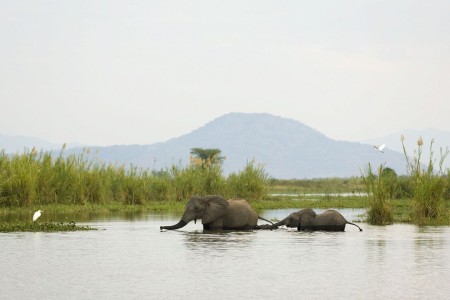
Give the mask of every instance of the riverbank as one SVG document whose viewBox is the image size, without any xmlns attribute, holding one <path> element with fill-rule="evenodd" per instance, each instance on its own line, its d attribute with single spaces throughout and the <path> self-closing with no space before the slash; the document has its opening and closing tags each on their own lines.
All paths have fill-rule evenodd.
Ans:
<svg viewBox="0 0 450 300">
<path fill-rule="evenodd" d="M 29 222 L 34 211 L 40 209 L 46 211 L 47 217 L 42 216 L 41 221 L 51 221 L 58 220 L 50 216 L 57 214 L 68 216 L 74 213 L 77 221 L 82 214 L 86 215 L 85 220 L 89 219 L 89 214 L 98 213 L 106 214 L 120 212 L 129 213 L 158 211 L 181 214 L 187 200 L 193 195 L 222 195 L 225 199 L 234 198 L 247 199 L 258 212 L 268 209 L 289 209 L 296 210 L 307 207 L 316 208 L 362 208 L 369 210 L 371 214 L 380 215 L 375 208 L 381 207 L 382 221 L 370 220 L 370 224 L 389 224 L 393 222 L 413 222 L 420 225 L 450 225 L 450 182 L 450 173 L 434 172 L 432 163 L 424 173 L 420 167 L 408 176 L 397 176 L 393 170 L 380 168 L 378 172 L 373 173 L 370 164 L 367 173 L 361 177 L 290 180 L 271 179 L 262 166 L 253 161 L 249 162 L 241 171 L 224 176 L 220 164 L 212 164 L 207 160 L 192 160 L 188 167 L 173 166 L 164 170 L 144 170 L 133 167 L 117 166 L 89 160 L 86 152 L 77 156 L 64 156 L 64 147 L 58 157 L 49 153 L 32 150 L 20 154 L 10 155 L 0 152 L 0 222 Z M 421 166 L 418 159 L 413 166 Z"/>
<path fill-rule="evenodd" d="M 180 214 L 183 212 L 186 201 L 165 201 L 163 202 L 149 202 L 143 205 L 113 204 L 88 204 L 84 205 L 78 204 L 71 205 L 59 204 L 49 204 L 41 206 L 26 207 L 0 208 L 0 222 L 25 222 L 30 221 L 34 212 L 39 209 L 43 210 L 45 215 L 53 215 L 57 214 L 70 215 L 86 215 L 87 219 L 89 214 L 100 214 L 104 215 L 120 213 L 129 214 L 151 212 L 158 212 Z M 348 208 L 367 208 L 367 197 L 355 196 L 308 196 L 298 195 L 297 197 L 278 195 L 276 196 L 270 196 L 266 199 L 258 200 L 249 200 L 252 206 L 259 212 L 271 209 L 292 209 L 293 211 L 308 207 L 322 209 L 333 208 L 337 209 Z M 409 218 L 411 199 L 396 199 L 391 201 L 394 213 L 394 222 L 410 222 Z"/>
</svg>

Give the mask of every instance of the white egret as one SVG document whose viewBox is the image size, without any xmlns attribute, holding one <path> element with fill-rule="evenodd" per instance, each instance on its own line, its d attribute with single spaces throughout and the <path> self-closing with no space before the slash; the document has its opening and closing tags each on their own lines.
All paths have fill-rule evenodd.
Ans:
<svg viewBox="0 0 450 300">
<path fill-rule="evenodd" d="M 41 212 L 43 211 L 39 210 L 35 212 L 33 216 L 33 222 L 34 222 L 41 216 Z"/>
<path fill-rule="evenodd" d="M 383 144 L 379 146 L 377 145 L 373 145 L 374 148 L 378 151 L 384 153 L 383 149 L 384 149 L 386 145 L 384 144 Z"/>
</svg>

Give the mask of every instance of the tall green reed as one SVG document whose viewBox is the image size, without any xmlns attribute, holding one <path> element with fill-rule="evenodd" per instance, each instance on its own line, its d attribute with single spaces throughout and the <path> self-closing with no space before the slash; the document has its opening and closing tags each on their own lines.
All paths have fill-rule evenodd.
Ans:
<svg viewBox="0 0 450 300">
<path fill-rule="evenodd" d="M 431 141 L 429 150 L 430 156 L 428 163 L 424 166 L 421 161 L 423 146 L 423 139 L 420 137 L 417 142 L 417 149 L 414 150 L 414 154 L 412 160 L 408 155 L 404 143 L 404 137 L 401 136 L 403 150 L 407 164 L 407 169 L 411 182 L 412 204 L 412 221 L 419 225 L 432 225 L 447 224 L 449 220 L 449 210 L 445 205 L 445 198 L 448 188 L 448 176 L 445 176 L 445 170 L 443 170 L 443 164 L 449 152 L 448 149 L 440 149 L 440 158 L 438 162 L 438 170 L 435 169 L 436 161 L 433 157 L 434 154 L 433 149 L 434 140 Z"/>
<path fill-rule="evenodd" d="M 230 190 L 229 191 L 231 197 L 239 198 L 252 199 L 261 199 L 267 195 L 268 188 L 269 184 L 269 177 L 264 168 L 261 164 L 256 164 L 255 161 L 247 162 L 247 163 L 243 170 L 237 173 L 233 173 L 229 175 L 227 182 Z"/>
<path fill-rule="evenodd" d="M 378 174 L 375 174 L 372 169 L 370 162 L 367 170 L 363 177 L 363 182 L 364 182 L 369 202 L 368 218 L 368 222 L 375 225 L 391 224 L 393 220 L 393 211 L 389 200 L 392 199 L 392 193 L 393 189 L 391 187 L 392 174 L 388 172 L 384 172 L 385 170 L 381 164 L 378 169 Z"/>
<path fill-rule="evenodd" d="M 181 167 L 172 166 L 169 171 L 169 177 L 174 189 L 174 193 L 173 198 L 179 201 L 184 200 L 193 195 L 216 194 L 225 195 L 227 192 L 226 181 L 222 174 L 222 170 L 220 165 L 213 165 L 206 167 L 194 164 L 190 164 L 189 166 L 183 168 Z"/>
<path fill-rule="evenodd" d="M 262 167 L 255 167 L 253 163 L 247 164 L 244 170 L 226 177 L 222 175 L 222 170 L 220 164 L 198 164 L 192 163 L 184 167 L 175 165 L 159 172 L 138 168 L 132 165 L 128 167 L 109 164 L 93 159 L 88 159 L 89 149 L 78 155 L 64 155 L 65 145 L 57 157 L 50 152 L 38 152 L 34 149 L 30 151 L 26 150 L 21 154 L 7 155 L 4 151 L 0 151 L 0 205 L 5 207 L 12 206 L 18 207 L 51 204 L 102 204 L 111 203 L 139 205 L 154 201 L 184 201 L 193 195 L 218 194 L 228 197 L 234 196 L 252 199 L 258 199 L 264 196 L 267 177 Z"/>
<path fill-rule="evenodd" d="M 25 206 L 34 203 L 37 196 L 36 191 L 37 173 L 39 169 L 34 159 L 37 153 L 35 149 L 32 150 L 23 155 L 14 155 L 8 159 L 8 156 L 3 152 L 1 153 L 2 157 L 2 166 L 0 178 L 1 182 L 1 198 L 0 203 L 9 202 L 17 206 Z M 16 170 L 14 172 L 10 170 Z"/>
</svg>

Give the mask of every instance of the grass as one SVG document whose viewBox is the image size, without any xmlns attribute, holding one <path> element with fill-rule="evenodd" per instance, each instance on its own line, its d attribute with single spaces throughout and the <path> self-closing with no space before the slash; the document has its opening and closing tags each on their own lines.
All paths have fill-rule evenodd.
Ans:
<svg viewBox="0 0 450 300">
<path fill-rule="evenodd" d="M 331 178 L 309 179 L 295 179 L 289 180 L 269 179 L 270 193 L 275 194 L 304 194 L 321 193 L 325 194 L 344 193 L 353 193 L 358 194 L 364 191 L 364 184 L 361 178 L 355 177 L 350 178 Z"/>
<path fill-rule="evenodd" d="M 378 176 L 374 173 L 370 164 L 369 164 L 367 172 L 363 177 L 366 188 L 369 209 L 368 210 L 368 222 L 375 225 L 380 225 L 391 224 L 393 221 L 393 212 L 390 200 L 392 197 L 392 192 L 390 188 L 390 183 L 394 181 L 395 176 L 389 176 L 389 172 L 384 172 L 388 169 L 384 169 L 380 164 L 378 171 Z"/>
<path fill-rule="evenodd" d="M 403 222 L 408 222 L 416 224 L 420 226 L 429 225 L 450 225 L 450 207 L 449 184 L 450 172 L 442 168 L 444 162 L 449 152 L 448 149 L 440 150 L 440 158 L 436 168 L 436 162 L 433 158 L 433 139 L 430 145 L 430 159 L 426 165 L 421 162 L 423 143 L 422 137 L 417 142 L 417 149 L 415 149 L 412 158 L 407 152 L 404 145 L 404 138 L 402 135 L 401 139 L 408 172 L 408 175 L 399 180 L 394 171 L 381 165 L 378 170 L 378 175 L 373 172 L 370 163 L 367 171 L 363 176 L 364 181 L 369 201 L 368 220 L 370 223 L 379 225 L 388 224 L 399 219 Z M 392 200 L 406 195 L 409 199 L 409 210 L 402 209 L 401 213 L 398 212 L 396 207 L 391 207 Z"/>
<path fill-rule="evenodd" d="M 290 208 L 302 208 L 306 207 L 323 208 L 363 208 L 366 206 L 366 202 L 365 197 L 360 197 L 356 196 L 352 197 L 332 196 L 334 197 L 326 196 L 308 196 L 298 195 L 298 197 L 289 197 L 281 195 L 277 196 L 270 196 L 265 199 L 261 200 L 257 200 L 251 201 L 251 204 L 258 209 L 267 209 Z"/>
<path fill-rule="evenodd" d="M 66 214 L 74 214 L 72 213 L 80 214 L 84 213 L 105 214 L 119 212 L 159 212 L 182 211 L 186 203 L 179 201 L 172 201 L 168 202 L 164 201 L 159 202 L 153 202 L 143 205 L 135 205 L 111 203 L 109 204 L 76 204 L 72 205 L 64 204 L 50 204 L 39 206 L 39 209 L 44 210 L 43 215 Z M 22 219 L 27 219 L 31 220 L 33 213 L 38 209 L 34 207 L 25 207 L 27 208 L 15 207 L 11 208 L 5 207 L 0 207 L 0 219 L 4 218 L 8 215 L 20 215 Z"/>
<path fill-rule="evenodd" d="M 414 151 L 413 159 L 411 160 L 408 155 L 403 142 L 405 137 L 401 138 L 404 153 L 407 163 L 407 167 L 412 185 L 412 207 L 411 218 L 413 223 L 420 225 L 432 225 L 449 224 L 450 213 L 446 203 L 446 197 L 449 186 L 449 175 L 446 176 L 442 168 L 444 162 L 449 152 L 448 149 L 441 150 L 438 165 L 438 170 L 436 170 L 433 158 L 433 139 L 430 144 L 430 158 L 427 164 L 424 166 L 421 161 L 423 142 L 421 137 L 417 142 L 417 150 Z"/>
<path fill-rule="evenodd" d="M 271 179 L 265 172 L 264 168 L 253 161 L 249 162 L 241 171 L 224 176 L 220 164 L 204 163 L 194 159 L 185 167 L 174 165 L 164 170 L 148 170 L 103 163 L 89 157 L 88 148 L 83 154 L 64 156 L 64 146 L 58 156 L 48 152 L 26 151 L 22 154 L 6 155 L 4 151 L 0 152 L 0 221 L 12 215 L 20 216 L 16 221 L 30 220 L 34 211 L 41 208 L 48 214 L 92 213 L 141 212 L 157 211 L 181 213 L 187 200 L 193 195 L 219 194 L 227 198 L 246 198 L 256 210 L 287 208 L 297 209 L 306 207 L 321 208 L 367 208 L 370 222 L 377 224 L 388 224 L 392 222 L 409 222 L 421 225 L 450 225 L 449 209 L 450 203 L 450 194 L 449 187 L 450 173 L 444 174 L 441 161 L 439 172 L 435 172 L 431 159 L 427 169 L 420 168 L 420 146 L 418 160 L 410 161 L 405 153 L 410 172 L 407 176 L 398 176 L 388 168 L 381 166 L 376 175 L 369 166 L 369 172 L 360 177 L 346 178 L 332 178 L 300 180 L 283 180 Z M 339 193 L 347 193 L 347 196 L 339 196 Z"/>
<path fill-rule="evenodd" d="M 172 167 L 159 171 L 141 169 L 131 165 L 129 167 L 106 164 L 89 158 L 89 149 L 77 156 L 71 155 L 64 157 L 64 147 L 56 157 L 49 152 L 26 151 L 22 154 L 6 155 L 4 151 L 0 152 L 0 207 L 38 207 L 50 204 L 73 205 L 145 205 L 156 202 L 183 201 L 193 195 L 218 194 L 228 198 L 234 197 L 258 199 L 262 198 L 266 195 L 268 177 L 263 168 L 252 161 L 247 164 L 243 170 L 226 176 L 222 176 L 222 170 L 220 164 L 197 164 L 195 160 L 185 167 L 173 165 Z"/>
<path fill-rule="evenodd" d="M 151 202 L 144 205 L 113 204 L 75 205 L 71 205 L 51 204 L 41 207 L 46 214 L 56 214 L 69 215 L 74 213 L 83 216 L 88 220 L 91 214 L 98 215 L 106 215 L 114 213 L 130 214 L 156 212 L 181 214 L 186 203 L 185 201 L 162 201 L 160 202 Z M 368 207 L 368 198 L 364 196 L 358 197 L 329 197 L 325 196 L 307 197 L 301 196 L 297 198 L 278 196 L 273 196 L 265 199 L 256 200 L 248 199 L 252 206 L 259 212 L 270 209 L 290 209 L 295 210 L 307 207 L 327 209 L 330 208 L 359 208 L 364 209 Z M 393 218 L 392 222 L 413 223 L 411 216 L 411 203 L 412 199 L 408 198 L 390 199 L 393 214 Z M 22 222 L 18 220 L 31 220 L 35 208 L 0 208 L 0 220 L 8 219 L 11 216 L 15 216 L 14 222 Z M 449 221 L 446 223 L 440 223 L 440 225 L 450 225 Z M 447 203 L 447 209 L 449 208 Z"/>
<path fill-rule="evenodd" d="M 81 215 L 98 214 L 102 214 L 106 215 L 119 212 L 124 213 L 141 213 L 160 212 L 165 213 L 170 212 L 180 214 L 184 209 L 186 201 L 172 201 L 168 202 L 153 202 L 143 205 L 112 204 L 98 205 L 66 205 L 54 204 L 46 205 L 41 207 L 45 213 L 50 215 L 59 214 L 77 214 Z M 324 196 L 291 198 L 293 197 L 272 196 L 265 199 L 256 200 L 248 199 L 251 204 L 257 211 L 261 211 L 271 209 L 298 209 L 308 207 L 327 209 L 328 208 L 359 208 L 363 209 L 367 207 L 367 197 L 330 197 Z M 0 208 L 0 219 L 7 219 L 8 216 L 18 216 L 14 219 L 24 220 L 31 219 L 35 208 L 17 208 Z M 393 209 L 398 215 L 394 215 L 394 221 L 408 221 L 410 203 L 410 199 L 403 198 L 392 200 Z"/>
</svg>

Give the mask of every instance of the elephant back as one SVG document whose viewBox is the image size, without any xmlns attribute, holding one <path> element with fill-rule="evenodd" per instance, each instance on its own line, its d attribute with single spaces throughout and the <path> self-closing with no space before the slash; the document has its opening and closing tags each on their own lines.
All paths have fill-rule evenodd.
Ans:
<svg viewBox="0 0 450 300">
<path fill-rule="evenodd" d="M 242 199 L 231 199 L 228 201 L 229 205 L 226 213 L 224 216 L 224 227 L 255 227 L 258 219 L 256 211 L 254 210 L 246 200 Z"/>
<path fill-rule="evenodd" d="M 327 210 L 321 214 L 317 214 L 314 223 L 315 226 L 321 226 L 325 225 L 334 226 L 340 226 L 345 225 L 346 221 L 344 217 L 338 212 L 334 210 Z"/>
</svg>

